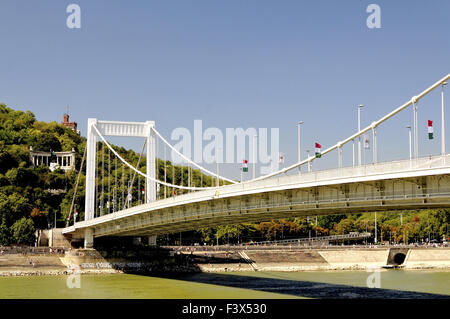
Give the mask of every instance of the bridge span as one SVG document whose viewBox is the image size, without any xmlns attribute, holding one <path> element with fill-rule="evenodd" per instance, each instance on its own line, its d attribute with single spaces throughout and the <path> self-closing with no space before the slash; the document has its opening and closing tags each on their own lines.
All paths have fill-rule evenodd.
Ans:
<svg viewBox="0 0 450 319">
<path fill-rule="evenodd" d="M 63 234 L 76 238 L 85 238 L 107 236 L 146 236 L 185 231 L 220 225 L 260 221 L 282 218 L 320 215 L 377 211 L 450 207 L 450 155 L 437 156 L 373 164 L 282 176 L 270 179 L 223 186 L 213 189 L 190 193 L 152 202 L 77 223 L 63 230 Z M 92 246 L 90 240 L 86 246 Z"/>
<path fill-rule="evenodd" d="M 359 127 L 357 132 L 322 151 L 319 143 L 315 155 L 280 170 L 240 183 L 219 175 L 219 169 L 214 173 L 187 157 L 166 141 L 156 129 L 154 121 L 134 122 L 102 121 L 92 118 L 88 119 L 88 131 L 86 153 L 86 184 L 84 220 L 64 229 L 62 233 L 75 239 L 84 238 L 85 248 L 93 247 L 94 238 L 105 236 L 154 236 L 160 234 L 185 231 L 220 225 L 270 220 L 280 218 L 363 212 L 450 207 L 450 156 L 446 151 L 445 142 L 444 87 L 450 78 L 449 73 L 441 79 L 391 112 L 364 128 Z M 410 130 L 410 154 L 408 160 L 378 163 L 377 131 L 381 125 L 409 107 L 413 107 L 413 137 Z M 418 102 L 437 88 L 441 88 L 441 155 L 419 157 Z M 188 165 L 188 184 L 183 185 L 183 173 L 179 186 L 174 179 L 169 183 L 166 179 L 166 164 L 164 164 L 164 180 L 159 180 L 156 173 L 156 146 L 158 139 L 167 147 L 181 157 Z M 126 161 L 106 140 L 105 136 L 143 137 L 145 142 L 136 167 Z M 309 165 L 315 160 L 332 152 L 337 150 L 338 168 L 329 170 L 301 173 L 301 165 Z M 190 167 L 195 167 L 217 179 L 216 187 L 209 187 L 191 185 Z M 372 164 L 361 166 L 361 137 L 372 132 Z M 105 144 L 108 155 L 107 175 L 111 173 L 111 154 L 115 156 L 115 178 L 111 193 L 109 177 L 107 193 L 104 188 L 105 172 Z M 157 187 L 187 190 L 192 193 L 156 200 Z M 141 194 L 140 176 L 145 179 L 145 204 L 138 200 L 138 205 L 133 207 L 133 191 L 136 173 L 138 174 L 137 193 Z M 353 166 L 344 168 L 342 159 L 343 147 L 349 143 L 353 143 Z M 125 185 L 124 170 L 127 166 L 134 174 L 127 188 Z M 117 160 L 122 164 L 122 183 L 117 182 Z M 145 148 L 146 174 L 138 168 Z M 358 165 L 355 165 L 355 139 L 358 143 Z M 68 227 L 72 212 L 76 191 L 76 187 L 67 222 Z M 429 121 L 429 139 L 433 139 L 433 129 Z M 122 200 L 116 198 L 118 187 L 122 190 Z M 98 162 L 102 162 L 101 177 L 98 173 Z M 220 186 L 219 178 L 231 185 Z M 125 186 L 128 190 L 125 201 Z M 254 163 L 258 162 L 255 155 Z"/>
</svg>

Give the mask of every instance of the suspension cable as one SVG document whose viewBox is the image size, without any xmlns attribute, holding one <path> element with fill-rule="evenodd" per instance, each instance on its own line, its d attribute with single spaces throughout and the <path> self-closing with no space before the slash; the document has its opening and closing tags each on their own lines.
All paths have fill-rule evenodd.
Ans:
<svg viewBox="0 0 450 319">
<path fill-rule="evenodd" d="M 111 175 L 111 153 L 109 149 L 108 150 L 108 193 L 107 210 L 107 214 L 111 213 L 110 212 L 111 202 Z"/>
<path fill-rule="evenodd" d="M 117 204 L 117 195 L 118 177 L 118 173 L 117 156 L 115 159 L 115 182 L 113 194 L 113 212 L 115 213 L 117 210 L 118 205 Z"/>
<path fill-rule="evenodd" d="M 84 149 L 84 151 L 81 164 L 76 183 L 74 193 L 69 211 L 69 215 L 66 221 L 66 227 L 68 227 L 69 223 L 72 213 L 73 207 L 74 209 L 74 204 L 77 192 L 80 179 L 86 155 L 87 147 L 87 142 Z M 74 166 L 75 168 L 75 165 Z"/>
<path fill-rule="evenodd" d="M 369 131 L 374 128 L 375 128 L 401 111 L 411 105 L 416 104 L 419 100 L 432 91 L 441 85 L 450 78 L 450 74 L 447 75 L 425 90 L 418 95 L 413 97 L 407 102 L 397 108 L 377 121 L 372 122 L 370 125 L 356 133 L 344 140 L 335 144 L 322 152 L 321 153 L 322 156 L 338 148 Z M 253 179 L 243 182 L 244 183 L 248 183 L 266 179 L 286 172 L 309 162 L 311 162 L 316 158 L 312 156 L 304 160 L 294 164 L 290 166 L 275 172 Z"/>
<path fill-rule="evenodd" d="M 175 188 L 189 190 L 187 189 L 194 190 L 205 190 L 215 188 L 213 187 L 187 187 L 163 182 L 148 175 L 144 173 L 143 173 L 135 168 L 121 157 L 112 147 L 106 140 L 95 125 L 92 125 L 92 126 L 98 135 L 113 153 L 115 155 L 121 160 L 123 164 L 127 166 L 142 176 L 154 182 L 171 187 Z M 237 182 L 232 182 L 235 183 Z"/>
<path fill-rule="evenodd" d="M 101 192 L 100 209 L 101 207 L 100 214 L 101 217 L 104 213 L 104 197 L 105 199 L 104 192 L 104 183 L 105 175 L 104 152 L 104 146 L 102 142 L 102 177 Z"/>
<path fill-rule="evenodd" d="M 143 153 L 144 152 L 147 140 L 146 138 L 144 141 L 144 143 L 141 152 L 139 156 L 138 161 L 136 168 L 139 169 L 139 167 Z M 134 173 L 132 177 L 131 184 L 128 190 L 128 194 L 132 193 L 131 192 L 132 186 L 134 183 L 135 177 L 137 173 L 134 170 Z M 138 184 L 139 192 L 141 191 L 140 186 Z M 126 207 L 128 208 L 128 204 Z M 140 183 L 140 182 L 141 181 L 137 182 Z"/>
<path fill-rule="evenodd" d="M 211 175 L 216 176 L 217 174 L 208 170 L 205 168 L 199 165 L 184 155 L 171 145 L 168 141 L 164 139 L 160 133 L 153 127 L 152 128 L 152 129 L 159 138 L 171 149 L 178 155 L 191 164 L 203 171 Z M 239 183 L 235 181 L 222 176 L 218 177 L 223 180 L 234 184 L 238 184 Z"/>
</svg>

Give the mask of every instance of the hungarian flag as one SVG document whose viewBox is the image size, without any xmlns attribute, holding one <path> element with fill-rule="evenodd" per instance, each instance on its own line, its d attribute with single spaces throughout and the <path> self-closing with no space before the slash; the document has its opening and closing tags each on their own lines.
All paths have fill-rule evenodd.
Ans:
<svg viewBox="0 0 450 319">
<path fill-rule="evenodd" d="M 142 194 L 145 194 L 145 188 L 142 188 L 141 192 L 142 190 Z"/>
<path fill-rule="evenodd" d="M 76 210 L 75 209 L 74 218 L 77 218 L 78 214 L 78 211 Z"/>
<path fill-rule="evenodd" d="M 434 134 L 433 127 L 433 121 L 429 120 L 428 121 L 428 135 L 429 139 L 433 139 L 433 132 Z"/>
<path fill-rule="evenodd" d="M 174 195 L 175 197 L 177 195 L 177 191 L 175 189 L 173 193 Z"/>
<path fill-rule="evenodd" d="M 320 144 L 316 142 L 315 145 L 315 156 L 316 158 L 320 158 L 321 156 L 321 146 Z"/>
<path fill-rule="evenodd" d="M 242 165 L 242 171 L 244 172 L 248 172 L 248 161 L 245 159 L 244 158 Z"/>
</svg>

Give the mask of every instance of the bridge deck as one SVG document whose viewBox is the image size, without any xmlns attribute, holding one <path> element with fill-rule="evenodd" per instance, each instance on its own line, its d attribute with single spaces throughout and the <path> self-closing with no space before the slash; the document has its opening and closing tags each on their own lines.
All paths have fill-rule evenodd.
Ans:
<svg viewBox="0 0 450 319">
<path fill-rule="evenodd" d="M 224 186 L 214 189 L 190 193 L 137 206 L 121 211 L 77 223 L 73 226 L 64 229 L 62 233 L 82 236 L 81 231 L 87 228 L 94 228 L 94 236 L 117 235 L 135 235 L 152 234 L 193 229 L 226 223 L 263 220 L 288 216 L 295 216 L 379 210 L 433 207 L 450 207 L 450 155 L 419 158 L 415 160 L 405 160 L 320 171 L 284 176 L 253 182 Z"/>
</svg>

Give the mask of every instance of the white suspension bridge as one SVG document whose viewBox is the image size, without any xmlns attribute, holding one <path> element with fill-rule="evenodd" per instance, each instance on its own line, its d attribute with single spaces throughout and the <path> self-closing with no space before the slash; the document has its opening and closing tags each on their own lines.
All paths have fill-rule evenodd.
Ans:
<svg viewBox="0 0 450 319">
<path fill-rule="evenodd" d="M 63 234 L 75 240 L 84 240 L 85 249 L 93 247 L 94 238 L 105 236 L 148 236 L 154 239 L 156 235 L 197 229 L 203 227 L 269 220 L 279 218 L 377 211 L 450 207 L 450 156 L 445 149 L 444 88 L 450 78 L 450 73 L 425 90 L 377 121 L 362 129 L 358 126 L 358 132 L 321 152 L 321 158 L 336 149 L 338 157 L 337 168 L 319 171 L 310 171 L 311 163 L 319 159 L 311 156 L 290 166 L 269 174 L 243 182 L 238 182 L 206 169 L 181 153 L 169 143 L 156 129 L 154 121 L 140 122 L 123 122 L 89 119 L 86 152 L 86 186 L 84 220 L 75 222 L 63 229 Z M 413 135 L 410 134 L 410 155 L 406 160 L 377 163 L 377 127 L 409 107 L 413 110 Z M 419 157 L 418 128 L 418 102 L 431 92 L 441 87 L 441 155 Z M 145 137 L 144 145 L 136 166 L 130 163 L 107 141 L 106 136 Z M 372 132 L 373 150 L 373 162 L 367 165 L 361 163 L 361 136 Z M 175 168 L 167 170 L 166 146 L 188 163 L 186 179 L 185 167 L 175 175 Z M 164 144 L 163 180 L 158 180 L 156 172 L 161 170 L 156 159 L 156 145 L 159 139 Z M 353 166 L 343 167 L 342 155 L 343 145 L 353 143 Z M 193 178 L 193 167 L 210 176 L 207 182 L 200 173 L 200 181 Z M 291 175 L 283 174 L 299 168 L 308 164 L 308 173 L 299 171 Z M 145 149 L 145 174 L 140 168 L 142 157 Z M 358 164 L 355 160 L 355 140 L 358 140 Z M 157 189 L 161 195 L 157 201 Z M 72 202 L 71 213 L 75 210 Z"/>
</svg>

